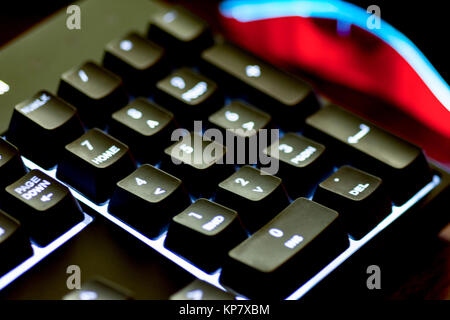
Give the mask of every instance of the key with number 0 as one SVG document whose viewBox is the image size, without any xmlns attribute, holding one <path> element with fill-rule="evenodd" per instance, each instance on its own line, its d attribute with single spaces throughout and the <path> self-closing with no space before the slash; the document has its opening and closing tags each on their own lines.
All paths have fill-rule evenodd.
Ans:
<svg viewBox="0 0 450 320">
<path fill-rule="evenodd" d="M 348 237 L 342 230 L 337 212 L 305 198 L 299 198 L 249 238 L 230 251 L 228 260 L 224 267 L 220 281 L 225 285 L 233 288 L 249 297 L 255 297 L 282 296 L 289 293 L 312 273 L 331 260 L 348 246 Z"/>
</svg>

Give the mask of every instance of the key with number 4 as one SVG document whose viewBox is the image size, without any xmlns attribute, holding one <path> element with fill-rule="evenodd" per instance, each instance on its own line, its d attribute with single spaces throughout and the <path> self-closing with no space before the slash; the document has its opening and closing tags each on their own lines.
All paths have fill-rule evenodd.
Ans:
<svg viewBox="0 0 450 320">
<path fill-rule="evenodd" d="M 289 204 L 287 197 L 282 187 L 282 182 L 280 178 L 271 175 L 265 174 L 260 170 L 249 166 L 245 166 L 220 183 L 216 196 L 216 201 L 238 211 L 245 227 L 250 231 L 254 231 L 263 225 Z"/>
<path fill-rule="evenodd" d="M 118 182 L 108 208 L 111 213 L 128 224 L 150 237 L 158 237 L 172 217 L 183 210 L 191 203 L 187 193 L 183 188 L 181 180 L 169 174 L 150 165 L 145 164 L 140 167 L 130 175 Z"/>
<path fill-rule="evenodd" d="M 341 227 L 337 212 L 305 198 L 298 198 L 272 220 L 250 237 L 229 252 L 229 258 L 224 266 L 220 282 L 249 297 L 266 297 L 270 296 L 285 297 L 302 282 L 348 247 L 348 237 Z"/>
<path fill-rule="evenodd" d="M 58 166 L 57 177 L 66 182 L 87 196 L 96 203 L 101 203 L 106 201 L 110 196 L 115 186 L 116 182 L 127 175 L 135 169 L 135 163 L 131 155 L 127 146 L 118 140 L 98 129 L 91 129 L 82 136 L 65 147 L 65 151 L 61 160 Z"/>
<path fill-rule="evenodd" d="M 208 271 L 213 271 L 218 268 L 223 261 L 228 251 L 246 238 L 246 234 L 240 223 L 237 212 L 228 208 L 203 198 L 198 200 L 173 218 L 173 220 L 169 226 L 167 237 L 165 241 L 165 246 L 169 249 L 183 256 Z"/>
</svg>

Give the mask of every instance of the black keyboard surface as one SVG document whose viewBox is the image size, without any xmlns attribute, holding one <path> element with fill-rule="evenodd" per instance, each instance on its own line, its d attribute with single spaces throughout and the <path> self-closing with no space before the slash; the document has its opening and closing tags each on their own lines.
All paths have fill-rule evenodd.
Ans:
<svg viewBox="0 0 450 320">
<path fill-rule="evenodd" d="M 137 299 L 221 299 L 256 298 L 299 299 L 348 262 L 370 242 L 374 242 L 405 216 L 422 211 L 448 193 L 449 174 L 427 160 L 420 148 L 335 105 L 323 105 L 319 96 L 308 83 L 220 39 L 215 39 L 206 23 L 184 9 L 146 0 L 80 1 L 83 20 L 81 30 L 66 29 L 66 12 L 61 12 L 0 51 L 1 80 L 9 84 L 11 90 L 0 97 L 0 297 L 7 299 L 66 299 L 70 300 Z M 71 289 L 68 278 L 78 267 L 83 274 L 81 288 Z"/>
</svg>

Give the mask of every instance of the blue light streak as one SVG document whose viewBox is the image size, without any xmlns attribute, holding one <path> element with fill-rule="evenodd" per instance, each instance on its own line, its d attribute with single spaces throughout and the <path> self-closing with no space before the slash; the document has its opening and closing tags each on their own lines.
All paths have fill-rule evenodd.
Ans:
<svg viewBox="0 0 450 320">
<path fill-rule="evenodd" d="M 450 111 L 450 87 L 425 56 L 414 44 L 411 40 L 388 23 L 382 20 L 380 29 L 369 29 L 367 26 L 367 19 L 369 15 L 366 11 L 353 4 L 337 0 L 320 1 L 284 0 L 273 1 L 267 0 L 228 0 L 222 2 L 219 8 L 221 13 L 226 17 L 235 19 L 241 22 L 249 22 L 274 18 L 298 16 L 306 18 L 311 17 L 331 19 L 337 20 L 341 26 L 353 24 L 375 35 L 385 42 L 398 52 L 416 72 L 430 90 L 446 109 Z"/>
</svg>

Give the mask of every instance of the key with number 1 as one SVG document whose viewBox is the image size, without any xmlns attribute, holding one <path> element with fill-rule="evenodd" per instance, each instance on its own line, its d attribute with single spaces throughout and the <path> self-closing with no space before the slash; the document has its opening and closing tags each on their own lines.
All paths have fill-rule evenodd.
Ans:
<svg viewBox="0 0 450 320">
<path fill-rule="evenodd" d="M 192 261 L 197 265 L 204 267 L 208 271 L 214 271 L 224 259 L 228 251 L 246 238 L 246 234 L 240 223 L 237 212 L 214 202 L 202 198 L 198 200 L 183 211 L 174 217 L 170 225 L 165 243 L 166 247 Z"/>
</svg>

